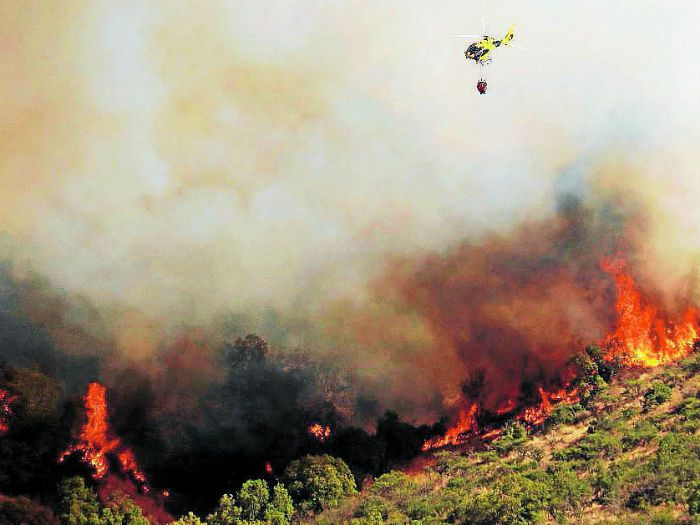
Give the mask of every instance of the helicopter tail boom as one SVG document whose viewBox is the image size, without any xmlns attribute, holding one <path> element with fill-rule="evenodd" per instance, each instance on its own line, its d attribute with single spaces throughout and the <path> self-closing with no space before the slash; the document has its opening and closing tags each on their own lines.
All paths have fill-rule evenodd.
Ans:
<svg viewBox="0 0 700 525">
<path fill-rule="evenodd" d="M 506 34 L 501 41 L 502 44 L 508 45 L 513 38 L 514 36 L 515 25 L 511 25 L 511 26 Z"/>
</svg>

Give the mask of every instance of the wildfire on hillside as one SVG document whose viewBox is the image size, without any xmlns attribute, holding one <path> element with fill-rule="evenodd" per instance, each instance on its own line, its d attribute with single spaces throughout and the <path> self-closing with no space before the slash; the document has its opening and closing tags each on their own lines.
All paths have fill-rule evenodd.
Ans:
<svg viewBox="0 0 700 525">
<path fill-rule="evenodd" d="M 606 360 L 615 361 L 625 367 L 652 367 L 668 364 L 682 359 L 697 348 L 700 331 L 698 310 L 690 305 L 679 318 L 674 319 L 669 316 L 638 288 L 634 279 L 627 271 L 623 259 L 612 261 L 603 261 L 602 269 L 611 274 L 615 282 L 616 298 L 615 306 L 616 320 L 613 331 L 604 337 L 600 343 Z M 549 391 L 541 385 L 537 386 L 540 402 L 523 407 L 514 399 L 507 399 L 493 412 L 498 416 L 511 416 L 529 429 L 543 424 L 557 404 L 574 404 L 580 400 L 579 389 L 570 385 L 576 376 L 570 374 L 561 387 Z M 475 435 L 485 440 L 496 439 L 500 434 L 498 428 L 492 425 L 479 426 L 480 407 L 475 400 L 464 399 L 456 423 L 444 435 L 428 439 L 421 448 L 425 451 L 450 445 L 461 445 Z"/>
</svg>

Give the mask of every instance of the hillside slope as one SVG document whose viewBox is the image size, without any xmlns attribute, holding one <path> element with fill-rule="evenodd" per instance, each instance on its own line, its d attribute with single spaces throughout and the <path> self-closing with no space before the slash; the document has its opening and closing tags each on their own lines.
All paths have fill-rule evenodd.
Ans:
<svg viewBox="0 0 700 525">
<path fill-rule="evenodd" d="M 680 364 L 657 368 L 626 370 L 613 378 L 587 405 L 558 406 L 542 428 L 529 431 L 517 424 L 510 424 L 496 441 L 435 452 L 400 470 L 394 470 L 366 484 L 359 496 L 345 502 L 342 507 L 323 512 L 308 521 L 320 525 L 397 525 L 565 523 L 588 524 L 700 524 L 700 472 L 700 355 L 694 354 Z"/>
</svg>

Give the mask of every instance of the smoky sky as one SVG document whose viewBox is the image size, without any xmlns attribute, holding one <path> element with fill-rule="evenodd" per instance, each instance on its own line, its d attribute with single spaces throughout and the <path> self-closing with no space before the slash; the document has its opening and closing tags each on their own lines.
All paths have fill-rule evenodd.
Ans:
<svg viewBox="0 0 700 525">
<path fill-rule="evenodd" d="M 700 78 L 692 49 L 700 11 L 695 2 L 627 1 L 442 2 L 402 1 L 294 2 L 283 0 L 262 3 L 242 0 L 226 2 L 130 3 L 4 2 L 0 10 L 0 65 L 5 73 L 0 92 L 0 221 L 3 253 L 21 270 L 35 271 L 68 297 L 84 297 L 99 313 L 73 308 L 75 322 L 100 331 L 127 360 L 149 360 L 163 337 L 187 325 L 216 326 L 225 318 L 289 346 L 309 345 L 354 369 L 358 381 L 408 411 L 438 403 L 441 395 L 417 369 L 428 361 L 424 349 L 436 346 L 431 323 L 387 283 L 394 259 L 420 270 L 426 253 L 450 255 L 461 244 L 493 234 L 510 235 L 525 221 L 556 220 L 561 192 L 597 203 L 623 193 L 646 210 L 643 238 L 633 238 L 639 277 L 672 294 L 696 265 L 700 244 L 698 120 Z M 463 42 L 449 34 L 479 32 L 481 16 L 496 36 L 516 22 L 516 41 L 527 50 L 500 48 L 485 71 L 490 94 L 477 97 L 474 85 L 481 72 L 463 59 Z M 419 387 L 408 393 L 403 385 L 414 380 Z"/>
</svg>

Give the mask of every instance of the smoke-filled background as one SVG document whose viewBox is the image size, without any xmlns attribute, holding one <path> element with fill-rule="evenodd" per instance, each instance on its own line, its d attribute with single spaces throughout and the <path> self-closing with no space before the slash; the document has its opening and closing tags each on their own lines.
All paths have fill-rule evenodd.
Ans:
<svg viewBox="0 0 700 525">
<path fill-rule="evenodd" d="M 290 398 L 310 408 L 303 415 L 321 417 L 330 407 L 359 425 L 389 407 L 411 421 L 426 422 L 454 409 L 476 369 L 486 374 L 478 393 L 492 409 L 535 376 L 553 382 L 564 363 L 580 346 L 604 336 L 613 319 L 614 285 L 599 263 L 622 252 L 645 288 L 671 306 L 694 295 L 693 277 L 700 259 L 700 98 L 700 77 L 695 38 L 700 12 L 697 2 L 627 1 L 434 2 L 420 1 L 233 1 L 227 2 L 3 2 L 0 8 L 0 213 L 3 259 L 1 358 L 17 365 L 39 364 L 77 391 L 95 376 L 121 387 L 115 398 L 132 439 L 144 443 L 186 440 L 181 425 L 211 429 L 212 422 L 192 419 L 207 404 L 213 420 L 244 436 L 254 427 L 236 417 L 258 408 L 246 389 L 222 404 L 209 387 L 234 381 L 220 366 L 221 348 L 251 331 L 270 342 L 278 362 L 314 362 L 291 380 L 274 367 L 252 375 L 263 384 L 280 385 L 279 397 L 260 398 L 271 408 Z M 480 33 L 480 16 L 497 37 L 516 22 L 516 41 L 528 51 L 500 47 L 485 71 L 490 94 L 479 98 L 474 85 L 482 71 L 463 59 L 464 42 L 450 33 Z M 184 418 L 169 434 L 149 435 L 148 425 L 172 419 L 174 413 Z M 320 386 L 309 394 L 310 375 Z M 251 402 L 246 410 L 230 400 Z M 207 445 L 216 448 L 216 429 Z"/>
</svg>

